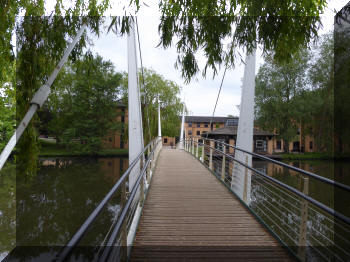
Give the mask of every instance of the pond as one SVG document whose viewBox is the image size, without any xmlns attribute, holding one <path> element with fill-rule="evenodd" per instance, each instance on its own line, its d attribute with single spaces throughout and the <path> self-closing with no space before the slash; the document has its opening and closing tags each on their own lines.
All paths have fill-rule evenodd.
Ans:
<svg viewBox="0 0 350 262">
<path fill-rule="evenodd" d="M 114 158 L 46 158 L 40 160 L 40 169 L 35 177 L 16 176 L 15 166 L 8 163 L 2 171 L 0 177 L 0 261 L 16 244 L 16 231 L 17 233 L 17 245 L 28 246 L 57 246 L 64 245 L 68 241 L 115 183 L 128 166 L 128 158 L 112 157 Z M 333 179 L 339 182 L 350 185 L 350 163 L 345 161 L 322 161 L 304 160 L 302 161 L 286 161 L 287 163 L 315 173 L 321 176 Z M 118 193 L 116 195 L 84 238 L 82 244 L 87 246 L 101 243 L 115 216 L 120 210 Z M 254 161 L 253 166 L 294 187 L 299 188 L 299 176 L 292 172 L 285 169 L 279 169 L 274 165 L 261 161 Z M 335 194 L 331 187 L 310 178 L 309 195 L 321 202 L 333 206 Z M 350 198 L 345 198 L 343 202 L 335 201 L 335 208 L 350 217 Z M 33 252 L 32 256 L 35 256 L 36 249 L 31 248 L 28 252 Z M 17 210 L 16 205 L 15 196 L 17 197 Z M 16 223 L 16 211 L 17 213 L 17 226 Z"/>
<path fill-rule="evenodd" d="M 17 236 L 17 245 L 25 246 L 46 247 L 65 245 L 119 178 L 128 165 L 128 158 L 112 157 L 114 158 L 48 158 L 40 160 L 40 169 L 35 177 L 24 177 L 19 175 L 15 178 L 16 169 L 14 165 L 6 165 L 0 177 L 0 258 L 3 258 L 15 245 Z M 83 239 L 81 245 L 91 246 L 102 242 L 106 232 L 119 210 L 119 198 L 117 193 L 114 198 L 109 202 L 107 208 L 100 216 Z M 36 257 L 37 248 L 28 248 L 25 253 L 32 252 L 31 256 Z M 15 184 L 17 189 L 15 202 Z M 17 208 L 14 207 L 17 201 Z"/>
</svg>

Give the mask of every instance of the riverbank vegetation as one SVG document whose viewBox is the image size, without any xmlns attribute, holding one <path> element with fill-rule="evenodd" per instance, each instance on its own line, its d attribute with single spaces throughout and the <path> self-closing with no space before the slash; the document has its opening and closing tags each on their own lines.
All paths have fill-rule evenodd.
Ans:
<svg viewBox="0 0 350 262">
<path fill-rule="evenodd" d="M 63 157 L 73 156 L 71 157 L 80 156 L 94 156 L 98 157 L 117 156 L 128 156 L 128 150 L 126 149 L 101 149 L 98 151 L 94 152 L 90 152 L 77 149 L 78 148 L 74 149 L 67 147 L 63 144 L 58 144 L 55 142 L 49 142 L 39 139 L 40 143 L 40 151 L 39 156 L 42 157 L 54 157 L 58 156 Z"/>
<path fill-rule="evenodd" d="M 256 77 L 256 96 L 255 100 L 256 106 L 255 110 L 256 120 L 256 124 L 263 129 L 278 133 L 279 138 L 286 141 L 284 151 L 289 153 L 289 141 L 300 141 L 301 147 L 305 146 L 305 137 L 308 135 L 313 138 L 314 144 L 314 151 L 319 153 L 306 153 L 304 156 L 300 154 L 286 154 L 282 156 L 293 159 L 322 158 L 333 158 L 346 157 L 348 152 L 347 140 L 343 139 L 341 143 L 337 142 L 338 135 L 346 128 L 346 123 L 336 129 L 334 127 L 334 121 L 340 115 L 335 115 L 335 109 L 334 76 L 334 48 L 338 47 L 335 45 L 333 32 L 321 36 L 317 42 L 313 44 L 311 49 L 305 48 L 296 53 L 291 61 L 283 63 L 278 62 L 273 59 L 273 52 L 267 56 Z M 342 105 L 343 111 L 349 105 Z"/>
</svg>

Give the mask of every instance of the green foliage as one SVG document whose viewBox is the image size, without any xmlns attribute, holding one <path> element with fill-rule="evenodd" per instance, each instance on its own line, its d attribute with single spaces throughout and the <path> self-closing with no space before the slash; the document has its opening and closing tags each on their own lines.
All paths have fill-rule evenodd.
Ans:
<svg viewBox="0 0 350 262">
<path fill-rule="evenodd" d="M 289 61 L 298 50 L 307 45 L 311 40 L 317 36 L 317 31 L 320 25 L 320 16 L 326 4 L 326 0 L 316 1 L 306 1 L 292 0 L 280 1 L 262 0 L 258 1 L 254 0 L 215 1 L 207 0 L 191 0 L 169 1 L 164 0 L 159 3 L 162 15 L 159 30 L 161 37 L 159 44 L 166 48 L 172 45 L 176 38 L 176 46 L 179 53 L 176 66 L 180 67 L 184 78 L 189 82 L 201 69 L 196 58 L 197 52 L 202 51 L 207 59 L 203 69 L 203 75 L 205 76 L 208 68 L 212 69 L 215 77 L 219 66 L 223 64 L 234 67 L 238 50 L 245 49 L 251 51 L 256 44 L 261 44 L 265 55 L 269 51 L 274 51 L 274 58 L 279 61 Z"/>
<path fill-rule="evenodd" d="M 180 93 L 180 87 L 175 82 L 164 79 L 165 78 L 154 71 L 150 69 L 144 69 L 144 87 L 142 84 L 141 93 L 143 94 L 142 98 L 143 110 L 143 125 L 145 145 L 149 140 L 150 135 L 153 138 L 158 135 L 158 95 L 159 97 L 161 113 L 162 136 L 169 136 L 173 137 L 178 135 L 180 131 L 180 119 L 179 117 L 182 113 L 183 105 L 179 97 Z M 124 74 L 123 87 L 123 100 L 126 105 L 127 103 L 127 74 Z M 143 83 L 142 79 L 142 75 L 140 72 L 140 82 Z M 149 120 L 149 126 L 148 123 L 148 118 Z"/>
<path fill-rule="evenodd" d="M 80 152 L 95 154 L 101 149 L 101 140 L 109 133 L 121 128 L 115 120 L 117 113 L 117 99 L 122 75 L 114 72 L 113 66 L 110 61 L 105 61 L 98 55 L 94 56 L 89 52 L 72 64 L 67 67 L 54 86 L 54 90 L 50 96 L 46 110 L 51 113 L 51 120 L 47 123 L 49 128 L 48 132 L 55 135 L 61 143 Z"/>
<path fill-rule="evenodd" d="M 10 67 L 5 70 L 6 74 L 3 78 L 3 82 L 1 83 L 0 90 L 0 152 L 4 148 L 7 143 L 14 132 L 14 128 L 16 123 L 15 118 L 16 107 L 15 102 L 15 91 L 14 87 L 15 77 L 14 73 L 15 71 L 15 64 L 13 63 Z"/>
<path fill-rule="evenodd" d="M 96 1 L 82 0 L 77 0 L 72 3 L 72 8 L 65 9 L 61 0 L 56 0 L 55 11 L 49 16 L 44 16 L 45 12 L 44 4 L 44 0 L 34 0 L 30 1 L 12 1 L 7 5 L 9 10 L 13 10 L 13 15 L 17 15 L 20 10 L 24 12 L 25 15 L 18 18 L 16 29 L 17 57 L 16 56 L 17 74 L 16 93 L 17 97 L 16 118 L 20 122 L 30 105 L 30 101 L 36 91 L 47 79 L 49 75 L 58 62 L 71 39 L 75 36 L 78 29 L 85 23 L 94 34 L 99 34 L 99 27 L 102 21 L 103 12 L 109 7 L 109 0 Z M 31 174 L 35 173 L 37 168 L 37 159 L 38 151 L 37 132 L 33 124 L 39 119 L 36 117 L 29 123 L 18 144 L 18 152 L 16 159 L 20 173 Z M 88 40 L 87 34 L 84 34 L 74 49 L 70 57 L 73 60 L 79 57 Z M 1 34 L 6 33 L 11 34 L 14 27 L 14 19 L 9 19 L 6 29 L 0 28 Z"/>
<path fill-rule="evenodd" d="M 350 138 L 349 134 L 350 124 L 350 81 L 350 44 L 349 46 L 350 38 L 350 2 L 337 14 L 338 21 L 335 27 L 334 38 L 334 111 L 334 133 L 336 141 L 335 146 L 335 153 L 350 153 Z"/>
<path fill-rule="evenodd" d="M 272 59 L 272 56 L 268 56 L 264 64 L 259 70 L 256 80 L 256 112 L 257 124 L 261 127 L 268 130 L 277 132 L 287 143 L 296 137 L 298 128 L 301 127 L 302 131 L 302 144 L 306 134 L 315 137 L 315 146 L 316 150 L 321 151 L 333 152 L 333 107 L 334 103 L 333 98 L 333 39 L 331 33 L 321 37 L 317 45 L 315 45 L 312 53 L 306 50 L 301 50 L 289 63 L 279 63 Z M 285 151 L 289 151 L 286 146 Z"/>
<path fill-rule="evenodd" d="M 299 115 L 300 101 L 296 100 L 295 97 L 299 96 L 304 88 L 307 86 L 306 73 L 309 55 L 307 51 L 303 50 L 295 55 L 294 58 L 291 62 L 280 64 L 275 61 L 272 56 L 267 56 L 264 64 L 259 70 L 256 80 L 256 96 L 255 100 L 256 106 L 256 113 L 257 123 L 261 128 L 277 132 L 281 138 L 288 142 L 286 144 L 296 136 L 298 126 L 301 120 L 302 112 Z M 288 147 L 284 148 L 287 152 Z"/>
</svg>

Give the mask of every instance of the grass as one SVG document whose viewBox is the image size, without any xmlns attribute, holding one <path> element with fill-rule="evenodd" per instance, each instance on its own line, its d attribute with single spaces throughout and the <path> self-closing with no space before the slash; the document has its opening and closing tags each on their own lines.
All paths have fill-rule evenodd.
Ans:
<svg viewBox="0 0 350 262">
<path fill-rule="evenodd" d="M 282 158 L 282 159 L 291 160 L 308 160 L 306 159 L 314 160 L 318 160 L 316 159 L 322 160 L 341 159 L 348 159 L 350 158 L 350 154 L 332 155 L 328 153 L 309 152 L 307 153 L 294 154 L 292 153 L 284 153 L 280 154 Z"/>
<path fill-rule="evenodd" d="M 57 145 L 56 142 L 48 141 L 44 140 L 40 140 L 41 147 L 39 156 L 44 157 L 64 156 L 68 157 L 69 156 L 100 156 L 104 157 L 109 156 L 127 156 L 128 154 L 128 150 L 126 149 L 103 149 L 95 154 L 91 154 L 91 153 L 74 150 L 67 149 L 63 146 L 61 145 Z"/>
</svg>

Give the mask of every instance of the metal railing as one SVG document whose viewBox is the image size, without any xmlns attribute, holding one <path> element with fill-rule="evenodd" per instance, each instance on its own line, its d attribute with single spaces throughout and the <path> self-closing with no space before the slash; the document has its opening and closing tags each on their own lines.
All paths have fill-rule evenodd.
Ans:
<svg viewBox="0 0 350 262">
<path fill-rule="evenodd" d="M 193 139 L 184 139 L 184 150 L 190 153 L 199 160 L 240 199 L 262 224 L 296 257 L 302 261 L 349 261 L 350 255 L 350 218 L 335 210 L 330 206 L 320 202 L 309 196 L 309 179 L 321 182 L 330 186 L 330 190 L 335 188 L 344 192 L 350 197 L 350 187 L 296 167 L 269 158 L 258 154 L 246 151 L 224 142 L 205 138 L 199 138 L 204 142 L 199 142 Z M 266 170 L 262 171 L 250 164 L 249 158 L 255 157 L 267 161 L 272 164 L 272 170 L 279 168 L 288 170 L 299 177 L 299 186 L 289 185 L 273 177 L 274 174 Z M 239 151 L 243 156 L 235 157 Z"/>
<path fill-rule="evenodd" d="M 162 146 L 162 141 L 160 136 L 153 140 L 143 149 L 116 183 L 82 225 L 67 244 L 57 256 L 56 261 L 70 261 L 75 254 L 74 250 L 78 248 L 84 237 L 89 231 L 100 214 L 106 209 L 107 205 L 113 197 L 118 196 L 119 200 L 120 212 L 111 224 L 108 231 L 105 235 L 102 243 L 99 243 L 97 251 L 93 252 L 93 259 L 90 252 L 89 261 L 124 261 L 128 258 L 132 244 L 134 239 L 144 200 L 147 194 L 153 170 Z M 137 177 L 133 186 L 128 189 L 128 181 L 131 174 L 136 174 Z M 81 255 L 79 250 L 77 255 Z"/>
</svg>

